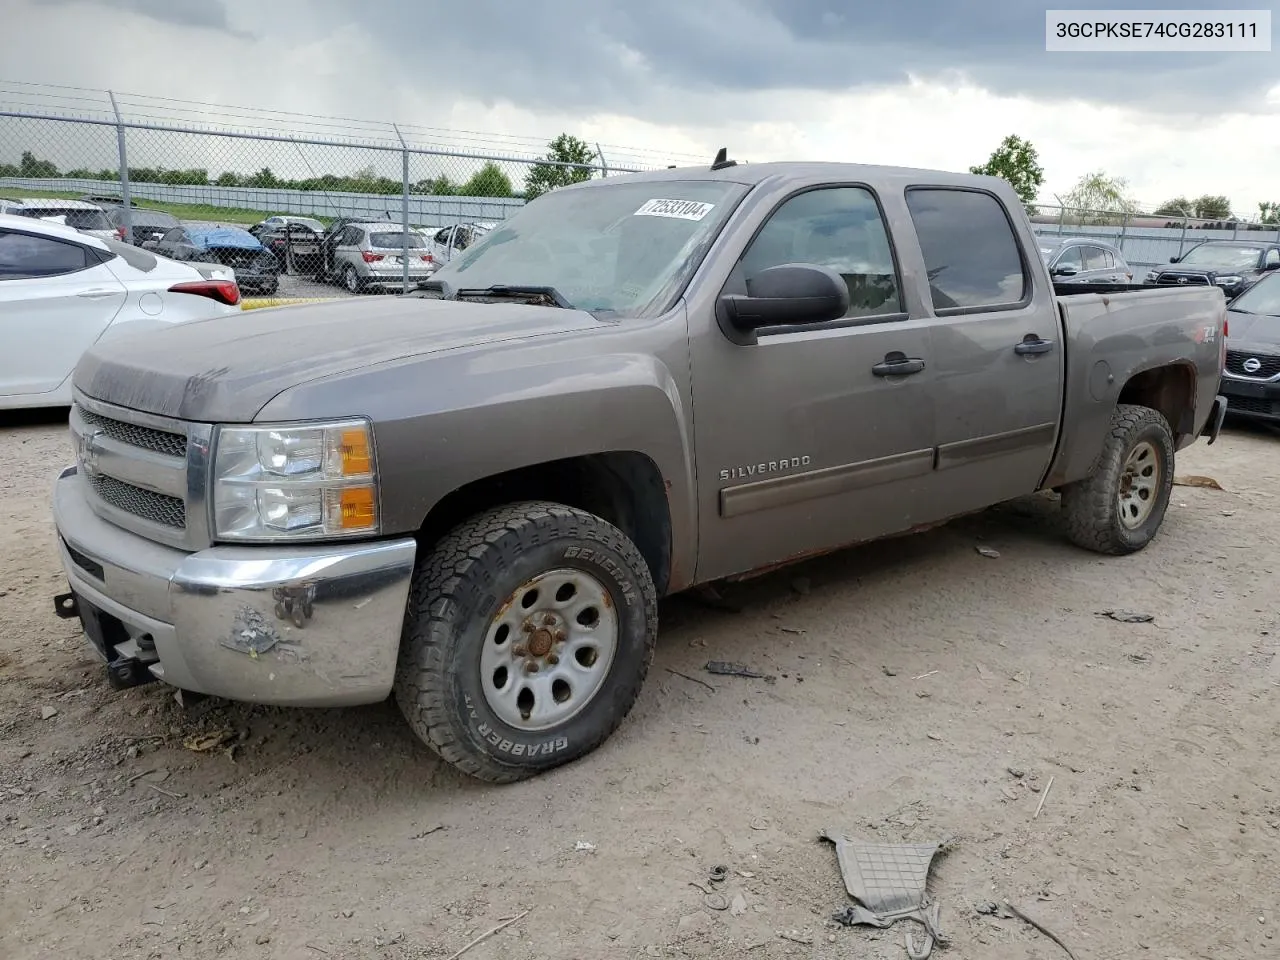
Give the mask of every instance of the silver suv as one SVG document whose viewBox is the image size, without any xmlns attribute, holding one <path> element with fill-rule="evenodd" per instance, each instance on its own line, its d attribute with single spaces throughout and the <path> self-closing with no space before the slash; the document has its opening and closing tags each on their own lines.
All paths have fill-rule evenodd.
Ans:
<svg viewBox="0 0 1280 960">
<path fill-rule="evenodd" d="M 411 230 L 406 236 L 396 224 L 383 223 L 347 224 L 334 247 L 332 275 L 351 292 L 360 292 L 369 289 L 403 288 L 403 256 L 407 247 L 409 258 L 409 283 L 413 284 L 429 278 L 436 269 L 427 241 L 420 233 Z"/>
</svg>

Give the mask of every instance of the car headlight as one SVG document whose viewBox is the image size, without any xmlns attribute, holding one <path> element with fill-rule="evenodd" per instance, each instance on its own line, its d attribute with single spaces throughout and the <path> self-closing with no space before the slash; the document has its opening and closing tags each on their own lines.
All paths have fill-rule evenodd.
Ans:
<svg viewBox="0 0 1280 960">
<path fill-rule="evenodd" d="M 1233 286 L 1240 283 L 1242 281 L 1242 277 L 1234 275 L 1217 276 L 1214 281 L 1215 285 Z"/>
<path fill-rule="evenodd" d="M 312 540 L 371 535 L 379 533 L 378 490 L 371 424 L 365 419 L 347 421 L 218 428 L 213 461 L 213 523 L 215 540 Z"/>
<path fill-rule="evenodd" d="M 1147 282 L 1153 282 L 1157 281 L 1159 274 L 1155 271 L 1149 271 L 1146 273 L 1145 280 Z"/>
</svg>

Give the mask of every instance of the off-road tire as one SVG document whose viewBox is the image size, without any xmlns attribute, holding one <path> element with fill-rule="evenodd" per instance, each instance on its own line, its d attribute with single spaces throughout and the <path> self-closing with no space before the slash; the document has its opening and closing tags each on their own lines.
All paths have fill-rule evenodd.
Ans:
<svg viewBox="0 0 1280 960">
<path fill-rule="evenodd" d="M 1145 406 L 1121 404 L 1113 411 L 1104 447 L 1089 478 L 1063 486 L 1061 494 L 1068 537 L 1076 545 L 1105 555 L 1124 555 L 1144 549 L 1156 535 L 1165 517 L 1173 486 L 1175 442 L 1167 421 L 1161 413 Z M 1131 530 L 1121 522 L 1118 500 L 1125 463 L 1131 451 L 1143 441 L 1151 443 L 1157 454 L 1161 473 L 1155 500 L 1145 522 Z"/>
<path fill-rule="evenodd" d="M 533 501 L 512 504 L 480 513 L 456 527 L 419 560 L 410 590 L 394 692 L 398 705 L 416 735 L 445 760 L 467 774 L 500 784 L 525 779 L 591 753 L 615 731 L 634 705 L 651 663 L 658 630 L 657 592 L 644 559 L 632 541 L 611 524 L 590 513 L 551 502 Z M 492 618 L 522 584 L 554 568 L 577 568 L 593 575 L 607 590 L 618 615 L 617 648 L 602 687 L 580 712 L 558 726 L 530 733 L 505 724 L 489 707 L 481 685 L 480 656 Z"/>
</svg>

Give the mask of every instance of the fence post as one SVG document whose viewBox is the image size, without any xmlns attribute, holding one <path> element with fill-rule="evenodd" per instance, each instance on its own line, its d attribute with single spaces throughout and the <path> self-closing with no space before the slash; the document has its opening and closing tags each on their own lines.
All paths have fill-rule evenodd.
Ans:
<svg viewBox="0 0 1280 960">
<path fill-rule="evenodd" d="M 1123 255 L 1124 249 L 1124 242 L 1126 237 L 1127 225 L 1129 214 L 1129 210 L 1124 210 L 1122 214 L 1122 219 L 1121 230 L 1118 239 L 1117 248 Z"/>
<path fill-rule="evenodd" d="M 597 141 L 597 155 L 600 165 L 602 174 L 602 178 L 607 178 L 609 172 L 607 163 L 599 143 Z"/>
<path fill-rule="evenodd" d="M 409 292 L 409 198 L 410 184 L 409 153 L 407 145 L 396 124 L 392 123 L 393 128 L 402 148 L 402 223 L 402 295 Z"/>
<path fill-rule="evenodd" d="M 124 238 L 126 243 L 133 244 L 132 216 L 125 130 L 122 119 L 113 91 L 107 90 L 116 120 L 119 172 L 124 218 Z"/>
</svg>

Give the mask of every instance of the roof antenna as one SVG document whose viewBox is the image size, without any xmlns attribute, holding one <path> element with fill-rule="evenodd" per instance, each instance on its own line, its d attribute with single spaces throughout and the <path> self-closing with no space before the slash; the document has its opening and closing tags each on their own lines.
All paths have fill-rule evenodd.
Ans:
<svg viewBox="0 0 1280 960">
<path fill-rule="evenodd" d="M 737 161 L 728 159 L 726 147 L 721 147 L 717 153 L 711 167 L 713 171 L 735 166 L 737 165 Z"/>
</svg>

